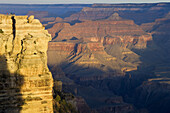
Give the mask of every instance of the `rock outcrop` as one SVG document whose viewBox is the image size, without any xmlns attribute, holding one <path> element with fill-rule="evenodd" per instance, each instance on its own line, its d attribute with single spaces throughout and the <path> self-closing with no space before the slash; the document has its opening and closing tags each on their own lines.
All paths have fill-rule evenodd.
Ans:
<svg viewBox="0 0 170 113">
<path fill-rule="evenodd" d="M 0 76 L 0 112 L 7 113 L 53 113 L 53 109 L 52 100 L 53 99 L 52 94 L 53 81 L 52 76 L 47 66 L 47 56 L 46 52 L 48 47 L 48 43 L 51 39 L 51 35 L 47 32 L 40 22 L 32 16 L 28 17 L 26 16 L 4 15 L 0 15 L 0 32 L 1 30 L 0 37 Z"/>
</svg>

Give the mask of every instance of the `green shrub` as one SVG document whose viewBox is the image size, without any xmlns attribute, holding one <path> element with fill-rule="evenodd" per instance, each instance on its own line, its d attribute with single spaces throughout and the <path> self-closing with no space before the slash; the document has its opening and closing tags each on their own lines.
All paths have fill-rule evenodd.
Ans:
<svg viewBox="0 0 170 113">
<path fill-rule="evenodd" d="M 57 103 L 58 102 L 62 99 L 61 98 L 58 94 L 55 99 Z"/>
<path fill-rule="evenodd" d="M 65 98 L 68 96 L 69 98 L 71 94 L 67 94 L 62 92 L 56 92 L 56 96 L 54 96 L 54 113 L 78 113 L 73 105 L 67 102 L 66 102 Z"/>
</svg>

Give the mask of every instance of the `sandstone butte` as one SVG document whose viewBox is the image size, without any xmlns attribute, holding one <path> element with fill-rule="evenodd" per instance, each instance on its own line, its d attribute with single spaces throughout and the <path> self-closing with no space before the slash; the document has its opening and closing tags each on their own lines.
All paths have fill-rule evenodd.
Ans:
<svg viewBox="0 0 170 113">
<path fill-rule="evenodd" d="M 51 35 L 47 32 L 40 22 L 32 16 L 28 17 L 28 16 L 3 15 L 1 13 L 0 18 L 0 112 L 3 113 L 53 113 L 53 109 L 52 100 L 53 99 L 52 94 L 53 81 L 51 73 L 47 66 L 47 56 L 46 52 L 48 47 L 48 43 L 51 39 Z"/>
</svg>

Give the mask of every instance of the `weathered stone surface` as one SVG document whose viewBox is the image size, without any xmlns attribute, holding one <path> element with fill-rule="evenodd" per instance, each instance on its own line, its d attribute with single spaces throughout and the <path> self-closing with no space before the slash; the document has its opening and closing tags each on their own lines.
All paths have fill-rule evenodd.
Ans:
<svg viewBox="0 0 170 113">
<path fill-rule="evenodd" d="M 0 91 L 0 112 L 7 113 L 31 113 L 29 112 L 36 113 L 53 113 L 52 97 L 52 93 L 53 81 L 52 76 L 47 66 L 47 57 L 46 52 L 48 47 L 48 43 L 51 39 L 50 35 L 44 28 L 41 23 L 32 16 L 28 17 L 26 16 L 4 15 L 0 15 L 0 29 L 4 32 L 0 34 Z"/>
</svg>

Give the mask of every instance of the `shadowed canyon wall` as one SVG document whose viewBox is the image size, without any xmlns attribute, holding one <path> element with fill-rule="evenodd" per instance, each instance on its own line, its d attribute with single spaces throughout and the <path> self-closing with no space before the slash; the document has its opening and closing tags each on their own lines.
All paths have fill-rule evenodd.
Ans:
<svg viewBox="0 0 170 113">
<path fill-rule="evenodd" d="M 4 15 L 0 15 L 0 55 L 0 112 L 3 113 L 53 113 L 52 97 L 52 93 L 53 81 L 52 76 L 47 66 L 47 56 L 46 52 L 48 47 L 48 43 L 51 39 L 51 35 L 47 32 L 40 22 L 32 16 L 28 17 L 26 16 Z"/>
</svg>

